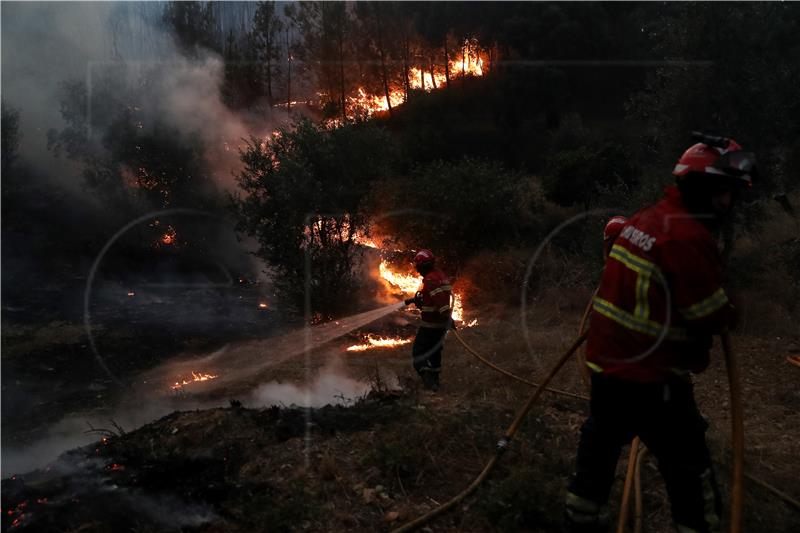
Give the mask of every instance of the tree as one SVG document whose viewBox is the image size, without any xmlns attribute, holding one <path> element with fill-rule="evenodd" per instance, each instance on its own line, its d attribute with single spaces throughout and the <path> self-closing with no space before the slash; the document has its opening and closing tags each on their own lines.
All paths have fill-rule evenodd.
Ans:
<svg viewBox="0 0 800 533">
<path fill-rule="evenodd" d="M 405 249 L 417 249 L 424 246 L 434 249 L 453 267 L 461 266 L 472 256 L 482 250 L 499 248 L 517 242 L 530 227 L 532 213 L 536 203 L 532 180 L 523 174 L 505 169 L 501 164 L 484 159 L 465 158 L 452 162 L 438 160 L 416 166 L 405 176 L 376 183 L 371 194 L 370 212 L 382 217 L 380 223 L 382 230 L 397 237 Z M 395 212 L 399 216 L 384 216 Z"/>
<path fill-rule="evenodd" d="M 21 135 L 19 131 L 19 112 L 15 109 L 7 105 L 4 100 L 0 105 L 2 109 L 2 122 L 1 126 L 2 136 L 2 145 L 1 149 L 2 165 L 2 174 L 6 174 L 16 159 L 21 139 Z"/>
<path fill-rule="evenodd" d="M 220 52 L 222 47 L 215 33 L 215 23 L 212 2 L 186 1 L 170 1 L 164 7 L 162 21 L 172 33 L 176 43 L 184 54 L 191 56 L 197 55 L 201 47 Z"/>
<path fill-rule="evenodd" d="M 596 147 L 584 146 L 574 149 L 559 151 L 549 158 L 543 180 L 544 191 L 549 199 L 562 206 L 571 206 L 577 204 L 587 208 L 596 203 L 596 198 L 600 189 L 620 186 L 631 187 L 637 183 L 639 171 L 628 148 L 624 145 L 613 142 L 608 142 Z"/>
<path fill-rule="evenodd" d="M 252 31 L 255 43 L 257 61 L 263 64 L 263 75 L 266 86 L 266 93 L 271 106 L 273 102 L 273 79 L 275 71 L 279 69 L 280 47 L 280 41 L 283 24 L 275 9 L 275 1 L 260 2 L 255 12 Z"/>
<path fill-rule="evenodd" d="M 271 266 L 275 274 L 275 286 L 281 295 L 298 307 L 302 305 L 307 290 L 311 290 L 311 304 L 315 311 L 332 312 L 352 306 L 352 293 L 359 282 L 353 270 L 359 249 L 353 240 L 357 232 L 366 231 L 368 220 L 360 208 L 371 181 L 388 175 L 393 159 L 390 140 L 384 131 L 368 125 L 350 124 L 334 129 L 327 129 L 303 119 L 292 129 L 283 129 L 270 142 L 252 138 L 241 154 L 245 168 L 237 178 L 243 194 L 232 196 L 232 206 L 239 219 L 237 230 L 255 237 L 259 244 L 258 254 Z M 306 256 L 310 261 L 311 287 L 306 287 Z"/>
</svg>

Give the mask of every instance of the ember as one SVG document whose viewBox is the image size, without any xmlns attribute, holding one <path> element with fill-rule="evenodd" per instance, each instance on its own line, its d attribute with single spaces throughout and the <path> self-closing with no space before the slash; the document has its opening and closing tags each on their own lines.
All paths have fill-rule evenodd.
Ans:
<svg viewBox="0 0 800 533">
<path fill-rule="evenodd" d="M 268 308 L 268 304 L 265 302 L 260 302 L 258 305 L 259 308 L 262 309 L 266 309 Z"/>
<path fill-rule="evenodd" d="M 180 390 L 186 385 L 196 382 L 207 381 L 213 379 L 215 379 L 219 376 L 215 375 L 191 372 L 192 376 L 192 379 L 185 379 L 175 383 L 170 387 L 174 390 Z"/>
<path fill-rule="evenodd" d="M 127 294 L 128 297 L 132 297 L 135 296 L 135 292 L 133 291 L 128 291 Z"/>
<path fill-rule="evenodd" d="M 348 347 L 346 351 L 364 351 L 377 348 L 388 348 L 405 345 L 410 343 L 412 339 L 388 338 L 370 335 L 365 336 L 365 343 L 354 345 Z"/>
<path fill-rule="evenodd" d="M 161 243 L 165 245 L 170 245 L 174 244 L 176 240 L 177 234 L 172 226 L 168 226 L 166 231 L 161 237 Z"/>
</svg>

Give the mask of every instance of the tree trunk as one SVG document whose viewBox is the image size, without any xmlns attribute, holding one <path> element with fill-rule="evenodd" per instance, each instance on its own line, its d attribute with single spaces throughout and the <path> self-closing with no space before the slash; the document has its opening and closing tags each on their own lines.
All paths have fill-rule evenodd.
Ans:
<svg viewBox="0 0 800 533">
<path fill-rule="evenodd" d="M 410 48 L 409 43 L 409 38 L 406 34 L 404 41 L 404 67 L 404 93 L 405 91 L 404 100 L 406 102 L 408 102 L 410 89 L 409 70 L 409 50 Z"/>
<path fill-rule="evenodd" d="M 341 98 L 340 98 L 342 121 L 346 122 L 347 117 L 346 116 L 345 79 L 343 48 L 343 29 L 340 28 L 339 39 L 338 38 L 339 44 L 340 82 L 340 92 Z"/>
<path fill-rule="evenodd" d="M 382 78 L 389 116 L 392 116 L 393 112 L 390 96 L 386 63 L 385 53 L 383 43 L 383 37 L 382 19 L 380 13 L 380 8 L 377 3 L 375 7 L 376 11 L 378 38 L 378 44 L 380 55 Z"/>
<path fill-rule="evenodd" d="M 467 50 L 466 45 L 465 43 L 462 47 L 462 87 L 465 85 L 466 81 L 466 56 Z"/>
<path fill-rule="evenodd" d="M 290 44 L 289 37 L 289 31 L 288 27 L 285 31 L 286 44 L 287 54 L 287 114 L 289 114 L 291 109 L 291 61 L 292 61 Z"/>
<path fill-rule="evenodd" d="M 444 43 L 445 65 L 445 71 L 446 85 L 449 89 L 450 85 L 449 61 L 448 40 L 445 34 Z"/>
<path fill-rule="evenodd" d="M 432 54 L 431 54 L 429 59 L 430 71 L 432 83 L 432 89 L 437 89 L 435 77 L 434 66 L 434 59 Z"/>
<path fill-rule="evenodd" d="M 267 89 L 267 94 L 270 107 L 273 101 L 272 88 L 272 72 L 271 62 L 272 48 L 272 44 L 271 40 L 268 40 L 267 45 L 267 63 L 266 67 Z"/>
</svg>

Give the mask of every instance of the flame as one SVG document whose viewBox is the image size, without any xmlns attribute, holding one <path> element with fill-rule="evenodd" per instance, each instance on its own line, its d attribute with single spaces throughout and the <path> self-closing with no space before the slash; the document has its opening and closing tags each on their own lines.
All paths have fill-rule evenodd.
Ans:
<svg viewBox="0 0 800 533">
<path fill-rule="evenodd" d="M 170 387 L 174 390 L 178 390 L 182 389 L 186 385 L 196 382 L 206 381 L 217 378 L 217 375 L 198 373 L 191 371 L 192 379 L 185 379 L 175 383 Z"/>
<path fill-rule="evenodd" d="M 387 261 L 383 260 L 379 266 L 379 273 L 381 278 L 390 285 L 393 290 L 398 290 L 403 293 L 409 295 L 419 290 L 421 283 L 421 279 L 418 275 L 400 273 L 392 270 Z M 453 306 L 451 316 L 454 321 L 460 322 L 462 328 L 466 328 L 474 326 L 478 324 L 477 318 L 466 323 L 464 316 L 463 301 L 461 295 L 453 293 Z"/>
<path fill-rule="evenodd" d="M 161 236 L 160 240 L 162 244 L 167 245 L 171 245 L 175 243 L 177 237 L 177 233 L 171 225 L 168 225 L 165 233 Z"/>
<path fill-rule="evenodd" d="M 404 274 L 393 271 L 385 260 L 382 260 L 379 266 L 379 271 L 381 278 L 391 285 L 392 289 L 399 289 L 401 292 L 411 294 L 419 290 L 421 283 L 421 278 L 415 274 Z"/>
<path fill-rule="evenodd" d="M 381 247 L 376 240 L 372 238 L 368 237 L 361 231 L 357 231 L 353 237 L 353 242 L 360 245 L 367 247 L 377 249 Z"/>
<path fill-rule="evenodd" d="M 346 114 L 349 119 L 360 118 L 369 118 L 374 114 L 388 111 L 391 103 L 392 109 L 406 102 L 406 93 L 403 86 L 395 86 L 388 89 L 388 98 L 384 91 L 374 94 L 370 93 L 363 87 L 358 87 L 354 96 L 345 97 Z M 484 75 L 484 64 L 482 56 L 486 55 L 476 39 L 467 39 L 462 43 L 460 51 L 448 61 L 448 71 L 451 79 L 469 77 L 480 77 Z M 422 90 L 426 92 L 445 87 L 447 83 L 447 77 L 443 65 L 434 65 L 432 69 L 427 64 L 424 68 L 410 67 L 408 73 L 409 88 L 413 90 Z M 329 119 L 328 124 L 333 127 L 338 127 L 342 123 L 340 118 Z M 318 92 L 319 101 L 324 101 L 329 98 L 325 92 Z"/>
<path fill-rule="evenodd" d="M 268 308 L 268 304 L 265 302 L 259 302 L 258 307 L 261 309 L 266 309 Z"/>
<path fill-rule="evenodd" d="M 411 339 L 393 338 L 388 338 L 376 336 L 370 334 L 365 337 L 365 343 L 350 346 L 345 350 L 350 351 L 364 351 L 376 348 L 388 348 L 400 346 L 411 343 Z"/>
</svg>

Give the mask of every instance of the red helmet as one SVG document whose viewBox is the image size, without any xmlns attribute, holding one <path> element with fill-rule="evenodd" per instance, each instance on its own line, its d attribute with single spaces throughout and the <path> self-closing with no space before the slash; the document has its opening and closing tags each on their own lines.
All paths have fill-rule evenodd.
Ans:
<svg viewBox="0 0 800 533">
<path fill-rule="evenodd" d="M 743 151 L 741 147 L 735 140 L 723 137 L 715 137 L 693 132 L 693 137 L 697 140 L 701 141 L 687 149 L 674 167 L 673 173 L 679 181 L 691 173 L 713 175 L 737 179 L 742 181 L 749 185 L 757 174 L 755 157 L 753 153 Z"/>
<path fill-rule="evenodd" d="M 614 216 L 608 220 L 604 228 L 603 236 L 604 238 L 604 242 L 612 241 L 616 239 L 628 221 L 626 217 L 617 215 L 619 216 Z"/>
<path fill-rule="evenodd" d="M 427 264 L 433 264 L 435 260 L 435 256 L 430 250 L 426 249 L 422 249 L 417 252 L 414 258 L 414 263 L 417 268 Z"/>
</svg>

